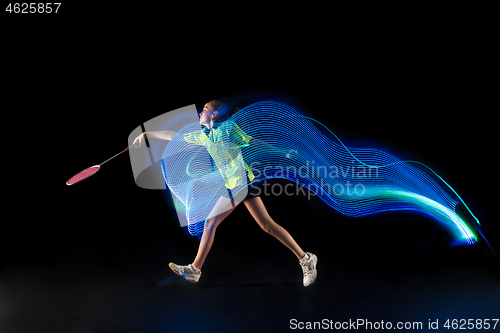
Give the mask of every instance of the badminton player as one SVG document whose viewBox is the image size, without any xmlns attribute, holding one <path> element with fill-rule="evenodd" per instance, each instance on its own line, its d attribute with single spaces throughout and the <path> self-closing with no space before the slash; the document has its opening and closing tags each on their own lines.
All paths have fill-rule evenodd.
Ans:
<svg viewBox="0 0 500 333">
<path fill-rule="evenodd" d="M 184 266 L 170 263 L 169 267 L 177 274 L 193 283 L 197 283 L 201 276 L 201 270 L 213 243 L 217 226 L 237 207 L 238 203 L 235 205 L 231 195 L 231 189 L 235 192 L 235 184 L 247 184 L 255 178 L 251 169 L 245 164 L 246 179 L 234 179 L 235 176 L 224 180 L 229 191 L 231 199 L 221 197 L 215 206 L 205 222 L 205 227 L 200 242 L 196 257 L 192 263 Z M 229 128 L 231 132 L 230 138 L 240 141 L 235 144 L 245 143 L 250 145 L 255 144 L 264 144 L 270 147 L 269 144 L 251 137 L 244 132 L 233 122 L 227 120 L 237 109 L 231 108 L 224 103 L 217 100 L 206 103 L 198 118 L 202 128 L 199 132 L 194 132 L 184 136 L 184 140 L 193 143 L 207 146 L 211 142 L 221 142 L 225 136 L 221 134 Z M 303 270 L 303 285 L 307 287 L 315 281 L 317 274 L 317 256 L 309 252 L 304 252 L 290 234 L 270 217 L 256 187 L 248 188 L 248 193 L 242 202 L 262 229 L 277 239 L 293 252 Z M 166 131 L 149 132 L 143 133 L 136 138 L 134 142 L 136 146 L 142 145 L 145 135 L 170 141 L 176 133 L 167 129 Z M 234 154 L 227 154 L 221 158 L 221 154 L 210 154 L 216 165 L 231 165 L 231 161 L 227 159 L 232 159 Z M 221 211 L 220 208 L 226 206 L 230 208 L 221 213 L 215 213 Z M 222 158 L 227 160 L 223 161 L 216 160 Z"/>
</svg>

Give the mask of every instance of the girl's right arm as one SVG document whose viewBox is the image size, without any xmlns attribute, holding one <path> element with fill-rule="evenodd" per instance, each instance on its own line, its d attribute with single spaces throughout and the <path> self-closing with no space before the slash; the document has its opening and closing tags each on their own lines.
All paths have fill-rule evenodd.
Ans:
<svg viewBox="0 0 500 333">
<path fill-rule="evenodd" d="M 163 131 L 153 131 L 145 132 L 141 134 L 135 139 L 133 143 L 136 147 L 140 147 L 143 143 L 144 142 L 144 138 L 147 134 L 148 137 L 153 137 L 164 140 L 172 140 L 176 133 L 177 132 L 169 130 L 165 130 Z"/>
</svg>

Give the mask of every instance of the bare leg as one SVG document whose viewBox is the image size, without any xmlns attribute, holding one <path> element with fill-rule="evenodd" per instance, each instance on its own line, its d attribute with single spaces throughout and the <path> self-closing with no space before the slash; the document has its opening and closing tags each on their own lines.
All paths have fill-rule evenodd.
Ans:
<svg viewBox="0 0 500 333">
<path fill-rule="evenodd" d="M 196 257 L 192 264 L 198 269 L 201 270 L 205 260 L 212 246 L 217 226 L 236 208 L 229 199 L 221 197 L 213 209 L 205 223 L 204 231 L 201 239 Z M 224 205 L 227 210 L 222 213 L 218 214 L 220 210 Z M 227 205 L 232 208 L 227 209 Z"/>
<path fill-rule="evenodd" d="M 245 205 L 248 209 L 251 214 L 254 218 L 259 224 L 263 230 L 272 235 L 276 238 L 291 250 L 296 256 L 299 260 L 305 257 L 305 253 L 299 246 L 288 232 L 282 227 L 272 220 L 267 211 L 260 197 L 255 197 L 243 201 Z"/>
</svg>

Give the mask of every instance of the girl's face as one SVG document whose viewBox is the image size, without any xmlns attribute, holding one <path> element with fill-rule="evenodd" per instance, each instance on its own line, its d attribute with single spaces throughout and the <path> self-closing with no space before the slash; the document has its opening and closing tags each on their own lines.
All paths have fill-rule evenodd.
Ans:
<svg viewBox="0 0 500 333">
<path fill-rule="evenodd" d="M 204 107 L 202 112 L 199 114 L 200 120 L 200 124 L 210 124 L 212 119 L 213 119 L 213 115 L 217 113 L 212 106 L 211 103 L 207 103 Z"/>
</svg>

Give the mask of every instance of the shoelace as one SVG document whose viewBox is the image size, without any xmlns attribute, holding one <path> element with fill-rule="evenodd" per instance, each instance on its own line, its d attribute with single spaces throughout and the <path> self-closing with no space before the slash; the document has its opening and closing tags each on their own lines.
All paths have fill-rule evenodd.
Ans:
<svg viewBox="0 0 500 333">
<path fill-rule="evenodd" d="M 309 265 L 309 263 L 305 263 L 307 264 L 302 265 L 302 269 L 304 274 L 305 275 L 311 272 Z"/>
</svg>

